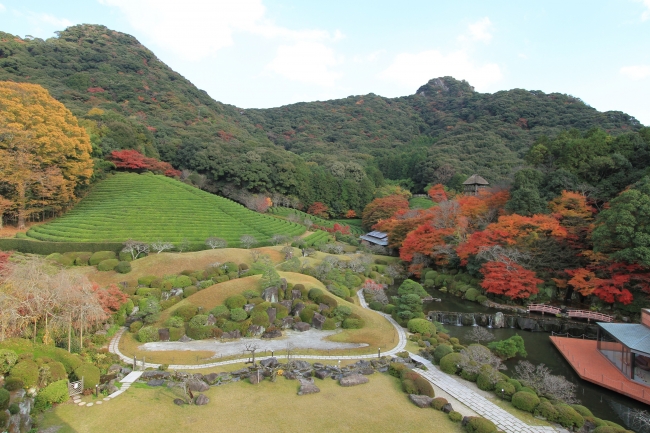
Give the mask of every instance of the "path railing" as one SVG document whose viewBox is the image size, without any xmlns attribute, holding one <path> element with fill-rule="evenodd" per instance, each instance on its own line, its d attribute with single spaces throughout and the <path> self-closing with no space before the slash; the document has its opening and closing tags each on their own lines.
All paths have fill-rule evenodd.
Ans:
<svg viewBox="0 0 650 433">
<path fill-rule="evenodd" d="M 558 337 L 569 338 L 583 339 L 596 340 L 598 336 L 582 334 L 580 335 L 573 335 L 567 332 L 568 333 L 557 333 L 553 331 L 551 331 L 552 336 L 556 336 Z"/>
<path fill-rule="evenodd" d="M 559 314 L 561 313 L 561 309 L 557 307 L 552 306 L 545 304 L 529 304 L 527 309 L 529 313 L 533 311 L 538 312 L 554 314 Z"/>
<path fill-rule="evenodd" d="M 566 311 L 569 318 L 585 318 L 589 321 L 594 320 L 604 322 L 610 322 L 614 321 L 614 316 L 592 311 L 584 310 L 570 309 Z M 533 312 L 549 313 L 554 315 L 563 313 L 561 308 L 545 304 L 529 304 L 527 308 L 528 313 Z"/>
</svg>

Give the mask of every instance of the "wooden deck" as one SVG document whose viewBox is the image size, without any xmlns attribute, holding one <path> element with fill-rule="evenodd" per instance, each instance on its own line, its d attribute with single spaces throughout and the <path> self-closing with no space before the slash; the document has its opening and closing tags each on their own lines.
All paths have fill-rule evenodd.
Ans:
<svg viewBox="0 0 650 433">
<path fill-rule="evenodd" d="M 597 349 L 597 342 L 594 340 L 585 340 L 570 338 L 551 336 L 551 341 L 581 378 L 650 405 L 650 388 L 627 378 L 603 355 Z"/>
</svg>

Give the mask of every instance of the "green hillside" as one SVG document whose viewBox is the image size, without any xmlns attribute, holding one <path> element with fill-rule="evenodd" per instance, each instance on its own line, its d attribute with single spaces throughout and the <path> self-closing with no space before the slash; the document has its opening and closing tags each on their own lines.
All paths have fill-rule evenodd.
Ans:
<svg viewBox="0 0 650 433">
<path fill-rule="evenodd" d="M 306 218 L 310 220 L 315 224 L 322 227 L 333 228 L 334 224 L 337 223 L 350 226 L 350 233 L 354 235 L 360 235 L 365 233 L 365 232 L 355 219 L 352 224 L 346 220 L 327 220 L 298 210 L 285 207 L 276 206 L 269 209 L 269 212 L 283 218 L 288 218 L 291 214 L 298 216 L 303 222 Z"/>
<path fill-rule="evenodd" d="M 98 183 L 90 193 L 74 209 L 52 222 L 30 229 L 27 233 L 28 237 L 44 241 L 100 242 L 104 241 L 121 242 L 130 239 L 141 241 L 163 241 L 179 243 L 186 239 L 192 243 L 203 242 L 209 237 L 216 236 L 228 241 L 229 246 L 239 246 L 239 238 L 245 234 L 255 237 L 260 244 L 268 244 L 270 238 L 276 234 L 295 236 L 306 232 L 303 226 L 251 211 L 232 201 L 203 191 L 167 177 L 148 174 L 142 175 L 127 173 L 118 173 Z"/>
</svg>

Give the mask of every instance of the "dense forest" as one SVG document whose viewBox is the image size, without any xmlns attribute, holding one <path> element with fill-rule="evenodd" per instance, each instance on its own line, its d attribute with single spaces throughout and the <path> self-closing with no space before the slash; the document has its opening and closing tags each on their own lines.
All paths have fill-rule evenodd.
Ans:
<svg viewBox="0 0 650 433">
<path fill-rule="evenodd" d="M 358 215 L 373 198 L 373 190 L 387 182 L 401 185 L 417 193 L 438 182 L 456 190 L 471 173 L 479 173 L 493 184 L 511 184 L 515 172 L 524 165 L 524 157 L 534 143 L 542 144 L 569 130 L 580 136 L 595 128 L 615 137 L 643 128 L 635 118 L 620 112 L 599 112 L 573 96 L 517 89 L 489 94 L 476 92 L 467 82 L 448 77 L 432 79 L 413 95 L 397 98 L 386 98 L 372 94 L 327 101 L 300 103 L 272 109 L 242 109 L 216 101 L 170 68 L 133 37 L 98 25 L 77 25 L 60 32 L 57 37 L 46 40 L 0 33 L 0 80 L 40 84 L 73 113 L 90 133 L 96 176 L 112 166 L 105 161 L 114 150 L 135 149 L 147 157 L 160 159 L 183 171 L 184 179 L 204 189 L 241 200 L 242 192 L 271 194 L 277 203 L 307 209 L 315 202 L 324 203 L 333 218 L 354 210 Z M 550 162 L 541 157 L 531 163 L 546 169 Z"/>
</svg>

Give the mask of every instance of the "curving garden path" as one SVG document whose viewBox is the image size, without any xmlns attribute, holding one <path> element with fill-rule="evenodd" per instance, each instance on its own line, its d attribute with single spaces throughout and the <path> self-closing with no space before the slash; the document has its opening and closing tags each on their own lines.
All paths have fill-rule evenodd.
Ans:
<svg viewBox="0 0 650 433">
<path fill-rule="evenodd" d="M 415 369 L 433 385 L 441 389 L 478 414 L 491 421 L 502 431 L 508 433 L 544 433 L 557 432 L 553 427 L 531 426 L 512 415 L 486 398 L 440 371 L 437 367 L 423 357 L 410 353 L 410 357 L 428 369 Z M 381 354 L 387 356 L 392 356 L 405 350 L 407 339 L 407 335 L 403 328 L 389 315 L 379 312 L 375 312 L 386 318 L 395 328 L 398 334 L 398 344 L 392 349 Z M 245 362 L 249 357 L 196 365 L 169 365 L 168 368 L 174 370 L 184 370 L 201 369 Z M 353 360 L 375 358 L 377 354 L 366 354 L 368 355 L 341 356 L 291 355 L 292 359 L 335 360 L 348 359 Z M 119 356 L 121 360 L 128 364 L 133 363 L 132 359 L 121 353 L 119 349 L 119 342 L 126 328 L 122 328 L 112 339 L 109 346 L 109 351 Z M 363 296 L 362 288 L 356 293 L 362 308 L 370 309 Z M 161 364 L 144 363 L 144 368 L 158 368 Z M 129 386 L 118 391 L 107 398 L 113 398 L 124 392 Z M 266 357 L 257 357 L 261 360 Z"/>
</svg>

